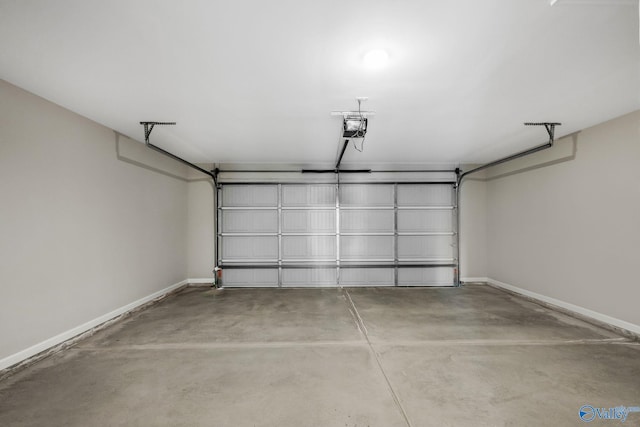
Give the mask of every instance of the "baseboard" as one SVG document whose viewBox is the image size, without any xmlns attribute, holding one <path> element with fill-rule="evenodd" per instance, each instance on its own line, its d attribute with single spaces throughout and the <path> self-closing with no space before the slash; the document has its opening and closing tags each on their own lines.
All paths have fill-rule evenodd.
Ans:
<svg viewBox="0 0 640 427">
<path fill-rule="evenodd" d="M 189 278 L 191 279 L 186 279 L 186 281 L 191 287 L 204 286 L 211 286 L 215 283 L 213 278 Z"/>
<path fill-rule="evenodd" d="M 74 338 L 81 336 L 86 333 L 105 323 L 135 310 L 142 306 L 155 300 L 161 299 L 167 295 L 174 292 L 188 284 L 188 280 L 184 280 L 112 311 L 90 321 L 55 336 L 19 352 L 4 358 L 0 360 L 0 378 L 4 375 L 3 370 L 10 368 L 28 361 L 32 363 L 58 350 L 58 346 L 66 346 L 71 345 L 70 340 L 75 342 Z M 41 354 L 43 357 L 36 357 Z"/>
<path fill-rule="evenodd" d="M 548 305 L 554 308 L 556 307 L 571 314 L 576 314 L 580 317 L 593 320 L 598 324 L 602 326 L 609 326 L 617 331 L 627 335 L 631 335 L 635 338 L 640 337 L 640 325 L 633 324 L 595 311 L 560 300 L 540 294 L 489 278 L 485 281 L 491 285 L 498 287 L 543 303 L 544 305 Z"/>
<path fill-rule="evenodd" d="M 489 279 L 486 277 L 464 277 L 466 278 L 462 278 L 459 280 L 463 283 L 487 283 Z"/>
</svg>

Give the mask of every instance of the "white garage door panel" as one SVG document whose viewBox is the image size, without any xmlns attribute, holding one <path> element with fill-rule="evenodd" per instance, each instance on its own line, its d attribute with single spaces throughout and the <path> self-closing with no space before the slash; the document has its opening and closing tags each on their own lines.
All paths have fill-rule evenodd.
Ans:
<svg viewBox="0 0 640 427">
<path fill-rule="evenodd" d="M 340 210 L 340 223 L 341 233 L 368 232 L 385 232 L 394 233 L 394 213 L 393 209 L 385 210 L 356 210 Z"/>
<path fill-rule="evenodd" d="M 225 269 L 223 275 L 223 282 L 225 286 L 234 287 L 278 287 L 278 269 Z"/>
<path fill-rule="evenodd" d="M 411 261 L 424 260 L 452 260 L 454 249 L 452 245 L 452 240 L 451 236 L 398 236 L 398 258 L 401 260 Z"/>
<path fill-rule="evenodd" d="M 451 185 L 432 185 L 410 184 L 399 184 L 398 189 L 397 201 L 399 207 L 406 206 L 453 206 L 454 196 L 453 190 Z"/>
<path fill-rule="evenodd" d="M 394 236 L 341 236 L 340 243 L 340 259 L 345 260 L 378 261 L 394 261 Z"/>
<path fill-rule="evenodd" d="M 336 203 L 336 189 L 334 184 L 316 184 L 314 185 L 282 185 L 282 207 L 304 207 L 331 206 L 335 207 Z"/>
<path fill-rule="evenodd" d="M 398 210 L 398 232 L 453 232 L 453 222 L 454 218 L 453 211 L 449 210 Z"/>
<path fill-rule="evenodd" d="M 283 260 L 333 261 L 336 259 L 336 240 L 335 236 L 282 236 L 282 254 Z"/>
<path fill-rule="evenodd" d="M 454 280 L 453 268 L 441 267 L 425 268 L 401 267 L 398 271 L 398 286 L 451 286 Z"/>
<path fill-rule="evenodd" d="M 256 184 L 235 183 L 222 185 L 218 195 L 218 261 L 223 269 L 223 285 L 233 287 L 253 286 L 268 287 L 397 286 L 453 286 L 455 281 L 456 229 L 455 191 L 451 184 L 429 183 L 364 184 L 276 183 Z"/>
<path fill-rule="evenodd" d="M 394 286 L 395 276 L 394 268 L 342 268 L 340 271 L 340 284 L 343 286 Z"/>
<path fill-rule="evenodd" d="M 282 287 L 335 287 L 337 282 L 336 269 L 330 268 L 322 268 L 304 269 L 300 268 L 290 269 L 282 269 Z"/>
<path fill-rule="evenodd" d="M 266 206 L 277 207 L 278 201 L 278 189 L 277 185 L 229 185 L 222 188 L 222 199 L 224 206 L 233 207 L 264 207 Z"/>
<path fill-rule="evenodd" d="M 340 205 L 344 207 L 360 207 L 364 206 L 379 207 L 385 206 L 394 207 L 394 186 L 381 184 L 372 185 L 362 184 L 342 184 L 340 187 Z"/>
<path fill-rule="evenodd" d="M 278 255 L 278 240 L 277 236 L 225 236 L 222 249 L 223 261 L 244 260 L 248 261 L 253 260 L 266 261 L 270 260 L 277 261 Z"/>
<path fill-rule="evenodd" d="M 311 233 L 335 233 L 336 223 L 336 217 L 335 210 L 282 210 L 282 233 L 298 232 Z"/>
<path fill-rule="evenodd" d="M 222 212 L 222 227 L 224 233 L 250 233 L 265 232 L 278 233 L 278 214 L 277 210 L 228 210 Z"/>
</svg>

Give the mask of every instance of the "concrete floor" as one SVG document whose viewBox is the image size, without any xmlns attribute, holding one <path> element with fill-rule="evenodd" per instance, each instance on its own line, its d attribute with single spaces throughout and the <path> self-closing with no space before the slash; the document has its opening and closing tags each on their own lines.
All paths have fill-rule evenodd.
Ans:
<svg viewBox="0 0 640 427">
<path fill-rule="evenodd" d="M 453 288 L 263 289 L 215 290 L 207 288 L 190 288 L 101 332 L 71 348 L 0 382 L 0 425 L 5 426 L 479 426 L 558 426 L 583 425 L 577 411 L 586 403 L 595 407 L 640 406 L 640 345 L 615 334 L 487 286 Z M 624 425 L 640 425 L 640 413 L 630 413 Z M 621 421 L 595 421 L 589 425 L 615 425 Z"/>
</svg>

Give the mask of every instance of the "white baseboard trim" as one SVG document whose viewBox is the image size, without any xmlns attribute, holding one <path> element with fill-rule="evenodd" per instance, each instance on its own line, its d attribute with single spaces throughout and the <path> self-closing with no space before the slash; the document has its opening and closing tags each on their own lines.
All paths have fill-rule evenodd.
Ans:
<svg viewBox="0 0 640 427">
<path fill-rule="evenodd" d="M 497 287 L 502 288 L 547 304 L 559 307 L 570 312 L 576 313 L 581 316 L 595 320 L 595 321 L 628 331 L 635 335 L 640 336 L 640 325 L 633 324 L 586 308 L 524 289 L 505 283 L 487 277 L 486 282 Z"/>
<path fill-rule="evenodd" d="M 214 278 L 188 278 L 190 279 L 186 279 L 186 281 L 189 285 L 190 286 L 212 286 L 214 282 Z"/>
<path fill-rule="evenodd" d="M 100 325 L 110 320 L 122 315 L 156 299 L 160 298 L 188 284 L 188 280 L 184 280 L 166 288 L 121 307 L 83 324 L 48 339 L 0 360 L 0 371 L 18 364 L 37 355 L 63 343 Z"/>
<path fill-rule="evenodd" d="M 489 279 L 486 277 L 465 277 L 460 279 L 460 281 L 464 283 L 466 282 L 471 283 L 487 283 Z"/>
</svg>

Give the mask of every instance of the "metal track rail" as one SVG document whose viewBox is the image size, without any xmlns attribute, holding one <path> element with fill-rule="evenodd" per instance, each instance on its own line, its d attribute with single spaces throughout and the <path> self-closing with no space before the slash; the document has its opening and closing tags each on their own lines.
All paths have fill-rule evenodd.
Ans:
<svg viewBox="0 0 640 427">
<path fill-rule="evenodd" d="M 182 158 L 159 147 L 151 143 L 149 139 L 151 133 L 155 125 L 176 125 L 176 122 L 140 122 L 140 124 L 144 126 L 145 140 L 145 145 L 154 150 L 162 154 L 180 162 L 211 177 L 215 181 L 217 181 L 217 170 L 211 171 L 206 170 Z"/>
<path fill-rule="evenodd" d="M 458 237 L 457 241 L 459 246 L 460 238 L 460 210 L 459 206 L 460 202 L 460 194 L 461 186 L 465 177 L 476 172 L 495 166 L 551 148 L 555 141 L 555 127 L 562 124 L 558 122 L 525 122 L 524 126 L 544 126 L 549 136 L 548 142 L 544 144 L 495 160 L 462 173 L 459 169 L 456 169 L 457 178 L 456 189 L 456 200 L 458 205 L 456 217 L 458 232 Z M 458 267 L 458 272 L 457 285 L 460 286 L 460 267 Z M 459 248 L 458 246 L 457 251 L 458 255 L 457 257 L 459 265 L 460 263 L 460 259 Z"/>
<path fill-rule="evenodd" d="M 552 122 L 537 123 L 527 122 L 524 126 L 545 126 L 546 129 L 549 135 L 549 141 L 546 143 L 518 153 L 492 161 L 481 166 L 472 169 L 461 174 L 458 180 L 459 184 L 463 178 L 470 174 L 504 163 L 547 149 L 553 146 L 554 140 L 555 126 L 562 123 Z"/>
<path fill-rule="evenodd" d="M 365 264 L 349 264 L 342 261 L 339 265 L 336 263 L 316 263 L 282 264 L 274 263 L 262 264 L 258 263 L 252 264 L 221 264 L 219 268 L 230 269 L 302 269 L 329 268 L 333 269 L 338 268 L 395 268 L 401 267 L 406 268 L 420 268 L 443 267 L 455 267 L 458 265 L 452 262 L 444 263 L 387 263 Z"/>
</svg>

